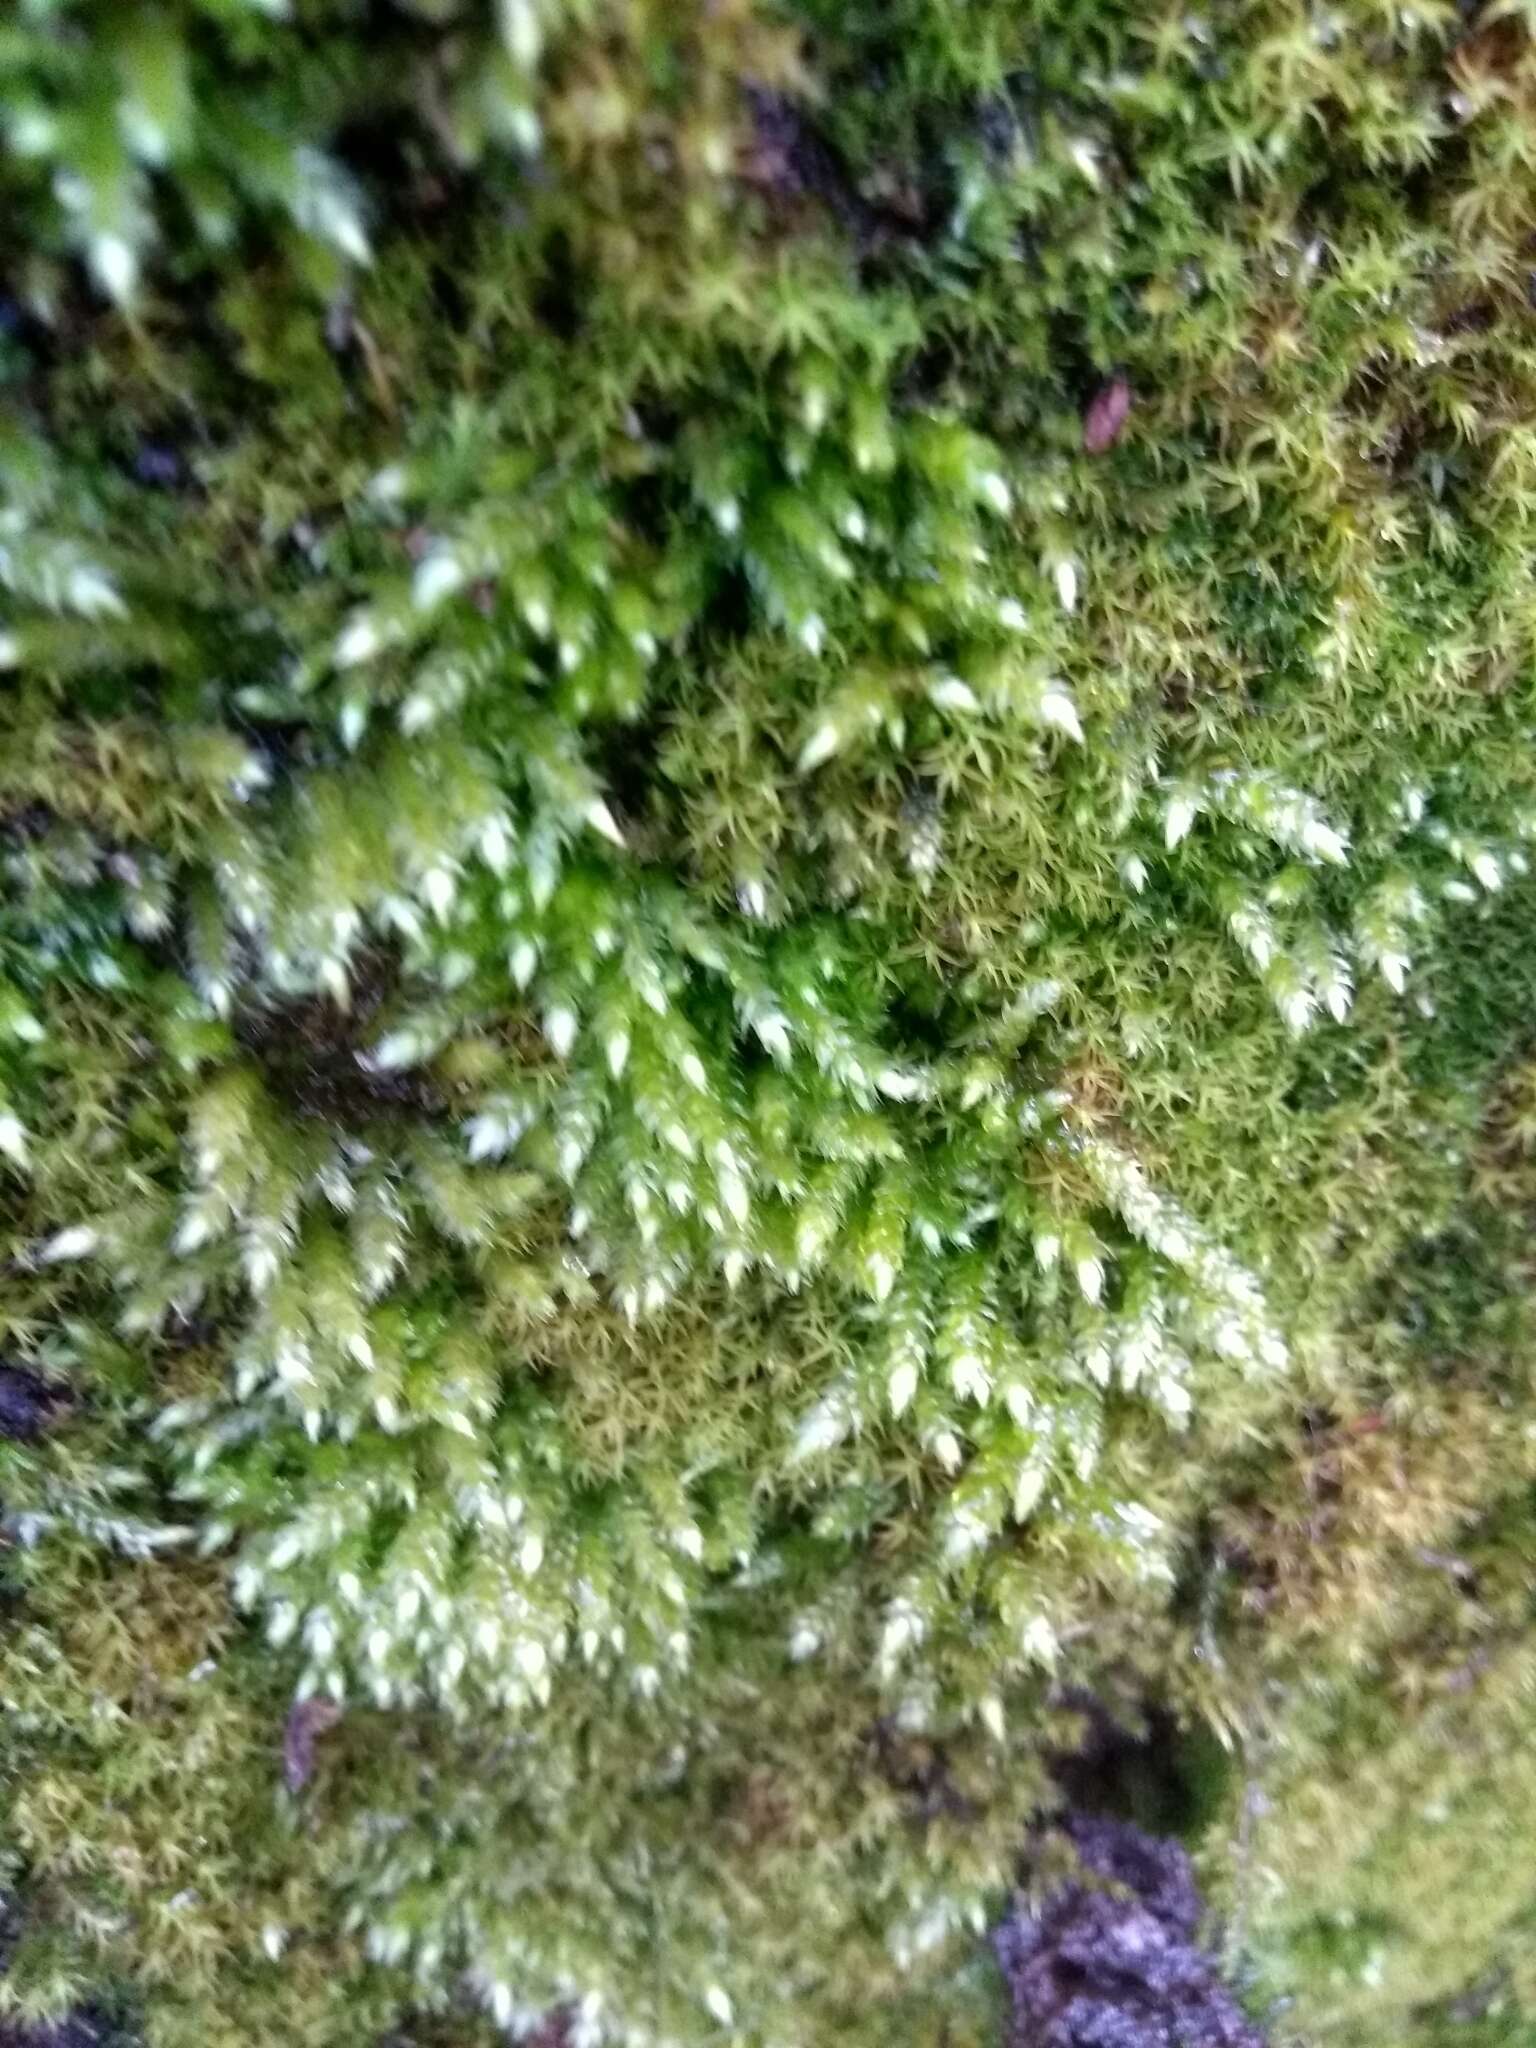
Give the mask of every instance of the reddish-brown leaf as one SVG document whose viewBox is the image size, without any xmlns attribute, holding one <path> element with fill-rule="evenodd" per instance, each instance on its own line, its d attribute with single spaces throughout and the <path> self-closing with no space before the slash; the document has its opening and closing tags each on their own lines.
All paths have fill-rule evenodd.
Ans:
<svg viewBox="0 0 1536 2048">
<path fill-rule="evenodd" d="M 333 1700 L 323 1697 L 312 1697 L 295 1703 L 287 1718 L 284 1731 L 283 1752 L 285 1781 L 290 1791 L 296 1792 L 302 1789 L 314 1771 L 316 1738 L 336 1725 L 341 1716 L 341 1709 Z"/>
<path fill-rule="evenodd" d="M 1087 453 L 1095 455 L 1106 452 L 1119 439 L 1131 410 L 1132 392 L 1128 381 L 1123 377 L 1117 377 L 1098 391 L 1085 412 L 1083 424 L 1083 447 Z"/>
</svg>

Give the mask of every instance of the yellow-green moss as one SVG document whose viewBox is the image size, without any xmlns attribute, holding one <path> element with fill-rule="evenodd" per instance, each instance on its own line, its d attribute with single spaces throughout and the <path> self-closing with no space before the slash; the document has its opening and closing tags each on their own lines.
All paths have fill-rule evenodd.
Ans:
<svg viewBox="0 0 1536 2048">
<path fill-rule="evenodd" d="M 1394 2013 L 1518 1962 L 1516 1914 L 1421 1930 L 1436 1871 L 1476 1867 L 1499 1815 L 1479 1777 L 1524 1681 L 1514 1648 L 1459 1693 L 1413 1555 L 1476 1539 L 1505 1573 L 1526 1539 L 1523 1051 L 1532 1003 L 1535 64 L 1527 9 L 1250 0 L 1198 13 L 1054 0 L 650 4 L 652 0 L 23 1 L 0 31 L 0 193 L 17 228 L 1 270 L 0 1147 L 6 1160 L 4 1357 L 67 1395 L 38 1442 L 0 1443 L 8 1587 L 4 1849 L 24 1910 L 5 2000 L 110 1999 L 156 2042 L 373 2039 L 398 2017 L 529 2028 L 556 2008 L 590 2041 L 981 2040 L 996 2017 L 977 1933 L 998 1905 L 1071 1687 L 1176 1702 L 1229 1732 L 1270 1810 L 1233 1855 L 1283 1879 L 1241 1909 L 1259 1978 L 1356 2027 L 1370 1987 L 1295 1959 L 1326 1915 L 1377 1916 L 1401 1868 Z M 1483 1804 L 1464 1826 L 1326 1807 L 1324 1759 L 1418 1757 L 1429 1745 Z M 322 1692 L 344 1709 L 297 1793 L 279 1786 L 289 1704 Z"/>
</svg>

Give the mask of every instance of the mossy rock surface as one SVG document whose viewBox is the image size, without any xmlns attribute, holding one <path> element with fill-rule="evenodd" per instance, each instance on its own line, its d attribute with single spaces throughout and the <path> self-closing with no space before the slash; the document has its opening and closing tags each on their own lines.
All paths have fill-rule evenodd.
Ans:
<svg viewBox="0 0 1536 2048">
<path fill-rule="evenodd" d="M 1163 1734 L 1131 1809 L 1196 1841 L 1257 1997 L 1321 2040 L 1515 2028 L 1531 2003 L 1518 1727 L 1527 1692 L 1536 780 L 1536 19 L 1518 2 L 1236 0 L 1203 13 L 1131 0 L 19 0 L 0 29 L 0 1326 L 0 1883 L 19 1900 L 0 2024 L 122 2012 L 151 2048 L 568 2038 L 572 2048 L 996 2041 L 992 1926 L 1086 1699 Z"/>
</svg>

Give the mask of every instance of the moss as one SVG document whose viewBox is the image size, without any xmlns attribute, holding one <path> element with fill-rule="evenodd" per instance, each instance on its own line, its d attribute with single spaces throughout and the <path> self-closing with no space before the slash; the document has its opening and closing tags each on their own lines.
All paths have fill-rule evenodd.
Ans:
<svg viewBox="0 0 1536 2048">
<path fill-rule="evenodd" d="M 44 1389 L 0 1449 L 8 1601 L 5 1865 L 25 1906 L 2 1997 L 29 2012 L 103 2000 L 157 2042 L 564 2028 L 576 2040 L 987 2039 L 997 1991 L 980 1943 L 1084 1691 L 1241 1766 L 1193 1771 L 1256 1977 L 1321 2028 L 1426 2025 L 1489 1974 L 1524 1995 L 1522 1892 L 1438 1930 L 1429 1909 L 1520 1807 L 1488 1759 L 1517 1716 L 1527 1430 L 1533 412 L 1531 28 L 1519 10 L 1350 0 L 1327 17 L 1253 0 L 1198 16 L 1067 0 L 664 6 L 644 0 L 27 2 L 0 33 L 1 190 L 16 231 L 1 276 L 0 1090 L 7 1385 Z M 1459 1784 L 1466 1821 L 1426 1823 L 1390 1789 L 1334 1812 L 1322 1771 L 1417 1774 L 1431 1753 Z M 282 1789 L 284 1727 L 312 1699 L 313 1759 Z"/>
</svg>

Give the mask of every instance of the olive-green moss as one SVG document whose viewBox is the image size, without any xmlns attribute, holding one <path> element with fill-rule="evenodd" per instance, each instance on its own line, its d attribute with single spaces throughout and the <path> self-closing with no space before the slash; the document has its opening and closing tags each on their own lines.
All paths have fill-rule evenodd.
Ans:
<svg viewBox="0 0 1536 2048">
<path fill-rule="evenodd" d="M 1424 1917 L 1520 1807 L 1481 1766 L 1518 1710 L 1523 1650 L 1446 1698 L 1469 1621 L 1458 1573 L 1403 1561 L 1477 1541 L 1489 1612 L 1517 1632 L 1527 1413 L 1522 1078 L 1533 999 L 1536 68 L 1527 9 L 1243 0 L 1200 15 L 1130 0 L 800 1 L 24 0 L 0 29 L 0 190 L 16 232 L 0 271 L 1 1059 L 6 1355 L 68 1396 L 39 1442 L 3 1443 L 7 1858 L 25 1908 L 2 1997 L 39 2009 L 110 1993 L 154 2043 L 372 2040 L 391 2024 L 530 2027 L 557 2007 L 592 2041 L 984 2040 L 996 2006 L 975 1933 L 996 1909 L 1059 1727 L 1053 1688 L 1173 1701 L 1232 1740 L 1246 1815 L 1208 1847 L 1262 1981 L 1326 2025 L 1397 2024 L 1520 1962 L 1520 1885 L 1474 1925 Z M 1480 1819 L 1330 1812 L 1318 1773 L 1358 1754 L 1359 1783 L 1432 1747 Z M 280 1788 L 289 1703 L 318 1692 L 343 1705 L 296 1793 Z M 1309 1928 L 1386 1925 L 1393 1941 L 1311 1960 Z"/>
</svg>

